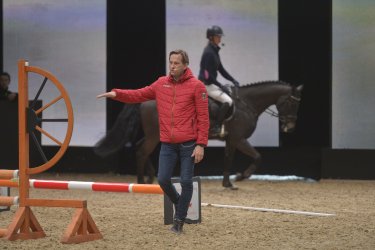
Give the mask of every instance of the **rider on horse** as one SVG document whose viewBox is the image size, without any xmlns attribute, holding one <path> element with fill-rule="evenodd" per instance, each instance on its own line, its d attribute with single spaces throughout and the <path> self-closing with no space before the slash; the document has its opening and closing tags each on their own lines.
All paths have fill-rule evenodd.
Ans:
<svg viewBox="0 0 375 250">
<path fill-rule="evenodd" d="M 201 59 L 200 66 L 200 70 L 198 78 L 205 84 L 209 96 L 222 104 L 219 110 L 217 118 L 215 123 L 210 133 L 214 136 L 223 136 L 223 133 L 221 131 L 221 126 L 224 120 L 229 109 L 233 105 L 233 101 L 227 88 L 217 81 L 217 71 L 219 71 L 222 76 L 233 83 L 237 88 L 239 84 L 224 68 L 221 62 L 219 54 L 221 39 L 223 35 L 223 31 L 221 27 L 215 25 L 207 29 L 206 36 L 209 41 L 203 52 Z"/>
</svg>

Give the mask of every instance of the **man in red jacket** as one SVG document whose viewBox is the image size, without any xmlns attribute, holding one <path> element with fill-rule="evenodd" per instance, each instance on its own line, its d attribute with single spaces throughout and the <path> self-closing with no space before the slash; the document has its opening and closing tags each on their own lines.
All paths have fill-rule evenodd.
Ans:
<svg viewBox="0 0 375 250">
<path fill-rule="evenodd" d="M 158 182 L 164 192 L 174 204 L 175 208 L 174 222 L 171 230 L 178 234 L 182 233 L 184 223 L 193 193 L 193 180 L 194 164 L 199 162 L 203 159 L 204 153 L 204 147 L 207 146 L 209 125 L 208 101 L 208 97 L 206 89 L 203 83 L 194 77 L 188 66 L 189 60 L 187 53 L 182 50 L 175 50 L 170 52 L 169 57 L 169 75 L 161 77 L 156 81 L 150 85 L 140 89 L 134 90 L 113 89 L 109 92 L 97 96 L 98 98 L 105 97 L 111 98 L 115 100 L 127 103 L 138 103 L 150 100 L 156 99 L 159 121 L 161 148 L 159 156 Z M 180 161 L 181 173 L 180 172 L 181 195 L 177 192 L 171 181 L 174 168 L 178 160 Z"/>
</svg>

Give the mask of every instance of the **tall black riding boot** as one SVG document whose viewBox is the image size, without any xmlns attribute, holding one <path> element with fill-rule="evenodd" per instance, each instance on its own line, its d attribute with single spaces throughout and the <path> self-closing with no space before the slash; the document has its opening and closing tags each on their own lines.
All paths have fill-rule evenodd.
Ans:
<svg viewBox="0 0 375 250">
<path fill-rule="evenodd" d="M 221 132 L 221 126 L 224 120 L 229 109 L 230 108 L 229 103 L 223 103 L 220 108 L 218 114 L 218 115 L 216 119 L 216 124 L 215 122 L 213 129 L 212 127 L 212 132 L 211 132 L 213 136 L 220 136 Z"/>
</svg>

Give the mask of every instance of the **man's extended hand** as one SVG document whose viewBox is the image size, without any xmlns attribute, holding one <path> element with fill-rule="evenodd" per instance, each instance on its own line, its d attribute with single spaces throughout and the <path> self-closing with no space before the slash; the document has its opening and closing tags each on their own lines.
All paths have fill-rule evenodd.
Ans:
<svg viewBox="0 0 375 250">
<path fill-rule="evenodd" d="M 105 93 L 98 95 L 97 94 L 97 98 L 104 98 L 102 97 L 111 98 L 115 98 L 116 96 L 116 92 L 112 91 L 110 92 Z"/>
<path fill-rule="evenodd" d="M 196 146 L 192 154 L 192 157 L 194 157 L 194 163 L 198 163 L 203 159 L 204 153 L 204 147 L 200 146 L 201 145 L 196 145 Z"/>
</svg>

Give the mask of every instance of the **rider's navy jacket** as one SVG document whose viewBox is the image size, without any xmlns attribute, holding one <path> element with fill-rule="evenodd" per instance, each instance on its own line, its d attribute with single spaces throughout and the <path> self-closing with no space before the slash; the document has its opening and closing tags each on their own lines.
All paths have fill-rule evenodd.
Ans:
<svg viewBox="0 0 375 250">
<path fill-rule="evenodd" d="M 225 78 L 230 81 L 233 81 L 234 79 L 224 68 L 221 62 L 219 54 L 220 47 L 215 45 L 210 42 L 205 48 L 202 55 L 200 66 L 200 70 L 198 78 L 206 85 L 213 84 L 217 85 L 218 87 L 222 88 L 222 84 L 221 83 L 217 81 L 217 72 L 219 71 L 221 75 Z"/>
</svg>

